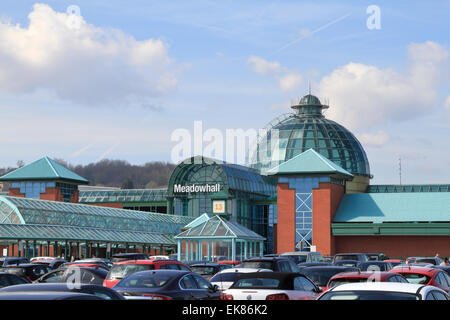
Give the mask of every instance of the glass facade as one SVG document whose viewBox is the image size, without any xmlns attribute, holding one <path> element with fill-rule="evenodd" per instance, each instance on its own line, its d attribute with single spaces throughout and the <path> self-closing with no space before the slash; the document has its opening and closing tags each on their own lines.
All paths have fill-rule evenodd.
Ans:
<svg viewBox="0 0 450 320">
<path fill-rule="evenodd" d="M 429 185 L 369 185 L 367 192 L 370 193 L 392 193 L 413 192 L 450 192 L 450 185 L 446 184 L 431 184 Z"/>
<path fill-rule="evenodd" d="M 31 198 L 38 199 L 40 198 L 40 194 L 46 193 L 46 189 L 49 188 L 55 188 L 56 184 L 55 182 L 50 182 L 38 181 L 36 182 L 12 182 L 10 188 L 12 188 L 19 189 L 21 194 L 24 194 L 26 198 Z"/>
</svg>

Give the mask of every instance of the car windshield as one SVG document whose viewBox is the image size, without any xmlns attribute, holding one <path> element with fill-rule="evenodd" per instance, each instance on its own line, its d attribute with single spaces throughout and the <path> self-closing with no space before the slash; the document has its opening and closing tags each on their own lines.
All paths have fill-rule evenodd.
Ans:
<svg viewBox="0 0 450 320">
<path fill-rule="evenodd" d="M 244 261 L 241 265 L 241 267 L 246 268 L 255 268 L 268 269 L 272 270 L 273 268 L 273 262 L 269 261 Z"/>
<path fill-rule="evenodd" d="M 17 268 L 10 267 L 6 268 L 0 268 L 0 272 L 4 272 L 17 275 L 18 276 L 22 276 L 20 277 L 26 276 L 26 270 L 23 268 Z"/>
<path fill-rule="evenodd" d="M 416 284 L 427 284 L 430 280 L 431 278 L 428 276 L 422 274 L 416 273 L 402 273 L 402 274 L 408 281 L 408 282 Z"/>
<path fill-rule="evenodd" d="M 297 263 L 302 263 L 307 261 L 307 256 L 305 255 L 283 255 L 283 257 L 286 257 L 294 261 L 294 263 L 299 264 Z"/>
<path fill-rule="evenodd" d="M 316 285 L 322 287 L 326 287 L 328 282 L 333 275 L 340 273 L 345 271 L 347 270 L 332 270 L 334 269 L 328 270 L 316 270 L 318 269 L 312 270 L 302 269 L 302 273 L 312 280 Z"/>
<path fill-rule="evenodd" d="M 117 287 L 130 288 L 155 288 L 162 287 L 167 284 L 167 282 L 174 276 L 172 275 L 148 274 L 136 274 L 130 276 L 119 283 Z"/>
<path fill-rule="evenodd" d="M 202 275 L 211 275 L 215 273 L 215 268 L 211 266 L 190 266 L 191 270 L 196 273 Z"/>
<path fill-rule="evenodd" d="M 154 265 L 152 264 L 123 264 L 119 265 L 114 265 L 111 269 L 108 274 L 107 279 L 122 279 L 132 274 L 140 271 L 153 270 L 154 270 Z"/>
<path fill-rule="evenodd" d="M 423 258 L 421 259 L 416 259 L 415 263 L 421 263 L 436 264 L 436 260 L 431 258 Z"/>
<path fill-rule="evenodd" d="M 319 300 L 418 300 L 419 298 L 418 296 L 412 293 L 395 292 L 377 291 L 340 291 L 336 292 L 329 292 L 324 294 Z"/>
<path fill-rule="evenodd" d="M 335 257 L 335 261 L 350 260 L 354 260 L 358 261 L 359 260 L 357 255 L 336 255 Z"/>
<path fill-rule="evenodd" d="M 235 272 L 229 272 L 231 273 L 226 272 L 228 273 L 217 274 L 210 279 L 210 282 L 234 282 L 240 274 L 241 273 Z"/>
<path fill-rule="evenodd" d="M 232 286 L 232 287 L 236 289 L 243 288 L 278 288 L 280 283 L 280 280 L 271 278 L 244 278 L 246 279 L 241 279 L 236 281 Z"/>
</svg>

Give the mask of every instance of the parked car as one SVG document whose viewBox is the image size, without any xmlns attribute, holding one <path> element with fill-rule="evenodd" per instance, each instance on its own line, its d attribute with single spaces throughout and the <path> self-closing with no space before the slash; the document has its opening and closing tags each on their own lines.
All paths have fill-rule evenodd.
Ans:
<svg viewBox="0 0 450 320">
<path fill-rule="evenodd" d="M 105 287 L 101 285 L 89 284 L 85 284 L 81 283 L 76 285 L 67 285 L 67 283 L 34 283 L 28 284 L 16 285 L 0 289 L 0 293 L 3 292 L 72 292 L 89 294 L 94 295 L 106 300 L 125 300 L 125 298 L 115 290 Z"/>
<path fill-rule="evenodd" d="M 231 267 L 235 267 L 239 265 L 242 262 L 238 260 L 224 260 L 222 261 L 216 262 L 219 264 L 230 265 Z"/>
<path fill-rule="evenodd" d="M 330 289 L 319 297 L 318 300 L 449 300 L 450 298 L 446 292 L 434 286 L 426 286 L 417 284 L 407 283 L 379 282 L 365 282 L 361 283 L 355 283 L 343 284 Z"/>
<path fill-rule="evenodd" d="M 446 272 L 437 268 L 427 267 L 423 267 L 409 266 L 405 267 L 401 266 L 397 266 L 390 270 L 389 272 L 400 274 L 404 276 L 408 281 L 408 282 L 417 284 L 428 285 L 438 287 L 446 292 L 450 292 L 450 279 Z"/>
<path fill-rule="evenodd" d="M 286 257 L 292 259 L 296 265 L 297 264 L 307 262 L 321 262 L 323 259 L 322 254 L 319 252 L 310 252 L 300 251 L 296 251 L 294 252 L 285 252 L 280 255 L 280 257 Z"/>
<path fill-rule="evenodd" d="M 409 283 L 406 278 L 398 274 L 387 272 L 381 272 L 375 271 L 377 272 L 347 272 L 339 273 L 330 278 L 327 285 L 328 289 L 347 283 L 368 282 L 396 282 Z"/>
<path fill-rule="evenodd" d="M 324 291 L 328 290 L 327 284 L 331 277 L 337 274 L 342 272 L 346 272 L 359 271 L 359 268 L 351 267 L 337 266 L 331 265 L 333 266 L 324 266 L 308 267 L 300 269 L 300 273 L 306 276 L 311 280 L 312 280 L 315 285 L 319 287 Z"/>
<path fill-rule="evenodd" d="M 383 253 L 365 253 L 365 254 L 368 258 L 369 261 L 383 261 L 387 259 L 389 259 L 389 257 Z"/>
<path fill-rule="evenodd" d="M 353 267 L 358 267 L 360 263 L 360 261 L 354 260 L 339 260 L 335 262 L 332 264 L 336 266 Z"/>
<path fill-rule="evenodd" d="M 360 263 L 369 261 L 368 260 L 368 258 L 366 254 L 362 253 L 342 253 L 334 255 L 333 260 L 333 264 L 337 262 L 337 261 L 346 260 L 355 260 L 360 262 Z"/>
<path fill-rule="evenodd" d="M 299 270 L 297 266 L 291 259 L 283 257 L 262 257 L 258 258 L 254 258 L 243 260 L 239 267 L 243 268 L 247 268 L 268 269 L 277 272 L 298 272 Z"/>
<path fill-rule="evenodd" d="M 2 288 L 15 285 L 24 284 L 29 284 L 30 282 L 28 279 L 18 276 L 14 274 L 8 273 L 0 273 L 0 288 Z"/>
<path fill-rule="evenodd" d="M 297 266 L 299 269 L 299 270 L 303 268 L 314 266 L 328 266 L 333 264 L 330 262 L 303 262 L 305 263 L 301 263 L 297 264 Z"/>
<path fill-rule="evenodd" d="M 382 261 L 367 261 L 369 262 L 360 263 L 358 266 L 358 268 L 362 271 L 388 271 L 393 268 L 392 264 L 390 262 Z"/>
<path fill-rule="evenodd" d="M 170 257 L 166 255 L 153 255 L 155 256 L 150 256 L 149 259 L 154 260 L 170 260 Z"/>
<path fill-rule="evenodd" d="M 121 280 L 134 273 L 142 271 L 164 269 L 179 270 L 192 271 L 188 266 L 181 262 L 176 260 L 152 260 L 148 259 L 146 260 L 128 260 L 115 263 L 114 264 L 107 274 L 104 280 L 103 285 L 107 287 L 111 288 L 117 284 Z"/>
<path fill-rule="evenodd" d="M 49 260 L 41 259 L 36 259 L 31 261 L 32 264 L 39 264 L 48 266 L 50 269 L 51 270 L 55 270 L 59 268 L 63 265 L 67 263 L 67 261 L 63 259 L 53 259 Z"/>
<path fill-rule="evenodd" d="M 257 272 L 255 273 L 247 273 L 240 275 L 236 281 L 231 286 L 231 287 L 223 292 L 220 297 L 221 300 L 315 300 L 323 290 L 318 287 L 304 275 L 298 273 L 270 272 Z"/>
<path fill-rule="evenodd" d="M 114 263 L 122 261 L 133 260 L 138 260 L 149 259 L 149 257 L 147 254 L 139 253 L 120 253 L 116 254 L 113 254 L 111 258 L 111 261 Z"/>
<path fill-rule="evenodd" d="M 207 280 L 209 280 L 217 273 L 223 270 L 232 268 L 233 267 L 227 264 L 211 263 L 200 263 L 198 264 L 194 264 L 190 265 L 190 270 L 202 276 Z"/>
<path fill-rule="evenodd" d="M 38 283 L 81 283 L 102 285 L 108 273 L 108 271 L 103 268 L 80 267 L 76 266 L 72 266 L 67 268 L 61 268 L 50 272 L 42 276 L 33 282 Z"/>
<path fill-rule="evenodd" d="M 218 300 L 220 293 L 217 286 L 212 285 L 211 283 L 199 275 L 191 271 L 171 270 L 153 270 L 151 271 L 142 271 L 134 273 L 123 279 L 115 285 L 114 289 L 124 296 L 127 299 L 172 300 Z"/>
<path fill-rule="evenodd" d="M 27 258 L 19 257 L 0 257 L 0 267 L 4 267 L 12 265 L 17 265 L 27 263 L 29 263 L 29 261 Z"/>
<path fill-rule="evenodd" d="M 85 260 L 77 260 L 72 262 L 68 262 L 63 265 L 65 267 L 75 266 L 82 267 L 91 267 L 95 268 L 96 267 L 103 268 L 109 271 L 110 267 L 106 262 L 99 260 L 83 259 Z"/>
<path fill-rule="evenodd" d="M 13 301 L 22 300 L 105 300 L 95 295 L 81 293 L 69 292 L 38 292 L 32 291 L 34 292 L 4 292 L 0 293 L 0 300 L 15 300 Z"/>
<path fill-rule="evenodd" d="M 432 268 L 435 268 L 440 269 L 446 272 L 449 277 L 450 275 L 450 266 L 444 266 L 438 265 L 440 266 L 432 266 Z"/>
<path fill-rule="evenodd" d="M 222 270 L 215 274 L 210 280 L 211 283 L 217 285 L 221 291 L 228 289 L 236 280 L 240 275 L 244 273 L 259 272 L 272 272 L 272 270 L 266 269 L 245 268 L 241 268 L 237 267 L 238 268 L 231 268 Z"/>
<path fill-rule="evenodd" d="M 12 265 L 0 268 L 0 272 L 4 272 L 17 275 L 17 276 L 25 278 L 30 281 L 33 281 L 46 274 L 51 271 L 51 268 L 45 265 L 33 263 L 27 263 L 25 264 L 21 264 L 12 266 Z"/>
<path fill-rule="evenodd" d="M 427 264 L 440 265 L 443 261 L 441 258 L 437 257 L 408 257 L 406 260 L 406 264 L 414 263 L 423 264 Z"/>
</svg>

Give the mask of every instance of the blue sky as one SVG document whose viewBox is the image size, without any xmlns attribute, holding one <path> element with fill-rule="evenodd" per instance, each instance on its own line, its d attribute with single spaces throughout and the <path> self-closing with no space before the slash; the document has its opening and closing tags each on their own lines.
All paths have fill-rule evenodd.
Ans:
<svg viewBox="0 0 450 320">
<path fill-rule="evenodd" d="M 305 94 L 311 80 L 313 93 L 330 100 L 327 116 L 349 128 L 364 145 L 375 177 L 371 183 L 398 183 L 398 158 L 402 157 L 403 183 L 450 183 L 450 141 L 450 83 L 449 69 L 450 3 L 446 1 L 363 1 L 343 3 L 339 1 L 220 1 L 129 1 L 46 1 L 37 6 L 35 1 L 4 1 L 0 3 L 0 69 L 0 111 L 4 116 L 0 166 L 14 166 L 19 158 L 28 163 L 44 155 L 65 159 L 74 164 L 86 164 L 103 158 L 124 159 L 138 164 L 154 160 L 170 160 L 171 134 L 177 127 L 192 130 L 194 120 L 202 120 L 204 128 L 260 128 L 281 113 L 290 112 L 289 102 Z M 77 5 L 81 11 L 84 38 L 78 33 L 72 35 L 60 26 L 69 5 Z M 369 5 L 378 5 L 381 15 L 381 30 L 369 30 L 365 24 L 369 16 L 365 11 Z M 77 47 L 71 43 L 71 36 L 76 37 Z"/>
</svg>

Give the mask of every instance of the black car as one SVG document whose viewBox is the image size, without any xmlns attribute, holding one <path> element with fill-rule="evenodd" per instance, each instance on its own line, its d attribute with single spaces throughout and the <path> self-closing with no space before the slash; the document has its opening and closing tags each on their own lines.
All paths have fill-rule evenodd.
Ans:
<svg viewBox="0 0 450 320">
<path fill-rule="evenodd" d="M 383 261 L 367 261 L 369 262 L 360 263 L 358 266 L 358 268 L 362 271 L 388 271 L 392 269 L 393 267 L 391 263 Z"/>
<path fill-rule="evenodd" d="M 368 258 L 369 261 L 381 261 L 389 259 L 390 258 L 386 255 L 382 253 L 365 253 L 365 254 Z"/>
<path fill-rule="evenodd" d="M 155 270 L 151 271 L 143 271 L 135 273 L 123 279 L 113 287 L 127 299 L 173 300 L 218 300 L 220 295 L 218 287 L 213 285 L 201 276 L 193 272 L 172 270 Z"/>
<path fill-rule="evenodd" d="M 308 267 L 300 269 L 300 273 L 306 276 L 315 283 L 315 285 L 322 288 L 326 288 L 327 284 L 331 277 L 339 273 L 344 272 L 348 272 L 359 271 L 359 268 L 353 267 L 336 266 L 332 265 L 333 266 L 322 266 Z"/>
<path fill-rule="evenodd" d="M 18 285 L 25 284 L 29 284 L 30 282 L 28 279 L 18 276 L 14 274 L 8 273 L 0 273 L 0 288 L 4 288 L 5 287 Z"/>
<path fill-rule="evenodd" d="M 356 260 L 340 260 L 335 262 L 332 264 L 336 266 L 353 267 L 359 267 L 360 262 Z"/>
<path fill-rule="evenodd" d="M 116 291 L 110 288 L 100 285 L 88 284 L 84 284 L 80 283 L 75 285 L 69 285 L 66 283 L 36 283 L 30 284 L 16 285 L 7 287 L 0 289 L 0 293 L 5 292 L 72 292 L 89 294 L 97 296 L 106 300 L 126 300 L 123 296 Z"/>
<path fill-rule="evenodd" d="M 67 261 L 63 259 L 53 259 L 49 260 L 35 260 L 30 263 L 35 264 L 39 264 L 48 266 L 50 269 L 51 270 L 55 270 L 57 269 L 66 263 L 67 263 Z"/>
<path fill-rule="evenodd" d="M 297 267 L 300 269 L 307 267 L 318 266 L 327 266 L 332 265 L 331 262 L 305 262 L 297 264 Z"/>
<path fill-rule="evenodd" d="M 32 263 L 20 264 L 19 265 L 2 267 L 1 266 L 0 272 L 10 273 L 26 279 L 30 281 L 33 281 L 51 271 L 50 267 L 41 264 Z"/>
<path fill-rule="evenodd" d="M 147 254 L 139 253 L 118 253 L 120 254 L 116 254 L 112 255 L 111 260 L 111 262 L 115 263 L 116 262 L 131 260 L 142 260 L 149 259 L 149 257 Z"/>
<path fill-rule="evenodd" d="M 97 296 L 89 294 L 69 292 L 2 292 L 0 295 L 0 300 L 16 300 L 14 301 L 21 300 L 105 300 Z"/>
<path fill-rule="evenodd" d="M 29 261 L 27 258 L 19 257 L 0 257 L 0 267 L 4 267 L 12 265 L 17 265 L 27 263 L 29 263 Z"/>
<path fill-rule="evenodd" d="M 206 279 L 209 280 L 217 273 L 225 269 L 227 269 L 231 268 L 231 265 L 215 263 L 196 263 L 198 264 L 193 264 L 189 266 L 192 271 L 202 276 Z"/>
<path fill-rule="evenodd" d="M 247 268 L 268 269 L 277 272 L 297 272 L 300 270 L 297 266 L 292 260 L 288 258 L 278 257 L 262 257 L 260 258 L 255 258 L 247 259 L 241 262 L 238 267 L 243 268 Z"/>
<path fill-rule="evenodd" d="M 369 261 L 369 259 L 367 255 L 363 253 L 339 253 L 341 254 L 336 254 L 333 258 L 333 264 L 338 261 L 343 260 L 355 260 L 360 262 L 360 263 Z"/>
<path fill-rule="evenodd" d="M 61 268 L 57 270 L 52 271 L 42 276 L 33 282 L 38 283 L 81 283 L 103 285 L 103 282 L 109 272 L 105 268 L 82 267 L 72 266 L 67 268 Z"/>
</svg>

